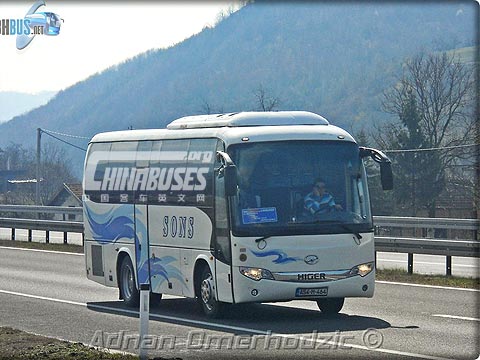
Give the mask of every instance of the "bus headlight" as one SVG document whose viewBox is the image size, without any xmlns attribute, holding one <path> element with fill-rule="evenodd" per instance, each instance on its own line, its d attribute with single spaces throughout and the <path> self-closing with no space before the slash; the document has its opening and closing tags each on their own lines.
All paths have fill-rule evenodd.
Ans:
<svg viewBox="0 0 480 360">
<path fill-rule="evenodd" d="M 374 268 L 374 263 L 372 262 L 368 262 L 370 263 L 366 263 L 355 266 L 350 270 L 350 274 L 355 275 L 359 275 L 362 277 L 363 277 L 369 274 Z"/>
<path fill-rule="evenodd" d="M 258 281 L 262 279 L 269 279 L 274 280 L 274 278 L 270 271 L 265 269 L 260 268 L 240 267 L 239 266 L 239 270 L 241 274 L 247 277 L 256 281 Z"/>
</svg>

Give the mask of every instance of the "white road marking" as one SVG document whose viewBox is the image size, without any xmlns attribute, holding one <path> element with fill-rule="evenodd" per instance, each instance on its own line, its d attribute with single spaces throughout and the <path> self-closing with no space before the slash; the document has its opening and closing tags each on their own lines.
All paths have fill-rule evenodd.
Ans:
<svg viewBox="0 0 480 360">
<path fill-rule="evenodd" d="M 438 314 L 432 314 L 432 316 L 437 317 L 447 318 L 463 320 L 471 321 L 475 321 L 480 322 L 480 319 L 476 318 L 468 317 L 456 316 L 452 315 Z"/>
<path fill-rule="evenodd" d="M 173 320 L 175 321 L 224 329 L 242 331 L 249 333 L 264 335 L 273 335 L 287 338 L 291 338 L 292 334 L 273 333 L 270 331 L 266 331 L 242 327 L 228 325 L 196 320 L 185 318 L 164 315 L 150 314 L 150 318 Z M 85 303 L 47 297 L 4 290 L 0 290 L 0 293 L 6 294 L 55 302 L 99 309 L 129 314 L 138 315 L 138 311 L 99 305 L 94 305 Z M 344 346 L 356 349 L 378 352 L 389 354 L 400 355 L 418 358 L 434 360 L 445 360 L 446 358 L 408 352 L 379 348 L 370 348 L 366 346 L 348 343 Z M 320 341 L 322 345 L 329 344 L 329 345 L 338 346 L 338 343 L 331 341 L 325 341 L 323 339 L 314 341 L 316 342 Z M 304 337 L 300 337 L 300 339 L 304 339 Z"/>
<path fill-rule="evenodd" d="M 449 287 L 433 285 L 420 284 L 408 283 L 395 282 L 385 281 L 376 280 L 375 282 L 380 284 L 397 285 L 405 286 L 420 287 L 430 288 L 443 289 L 452 290 L 465 291 L 476 292 L 480 292 L 480 290 L 478 289 L 467 288 Z"/>
<path fill-rule="evenodd" d="M 84 254 L 82 253 L 65 252 L 59 251 L 50 250 L 34 249 L 27 248 L 13 247 L 0 246 L 0 249 L 16 250 L 25 251 L 41 252 L 48 253 L 53 253 L 71 255 L 80 256 L 84 256 Z"/>
<path fill-rule="evenodd" d="M 439 265 L 444 266 L 447 264 L 443 263 L 430 262 L 418 261 L 414 261 L 415 264 L 434 265 Z M 402 263 L 408 263 L 408 261 L 406 260 L 383 259 L 377 259 L 377 261 L 391 262 Z M 453 266 L 458 267 L 476 268 L 479 266 L 474 265 L 464 264 L 453 264 Z"/>
</svg>

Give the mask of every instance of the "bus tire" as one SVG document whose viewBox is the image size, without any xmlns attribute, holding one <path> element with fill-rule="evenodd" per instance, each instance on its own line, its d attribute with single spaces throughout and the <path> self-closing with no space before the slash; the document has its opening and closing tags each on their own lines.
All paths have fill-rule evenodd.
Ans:
<svg viewBox="0 0 480 360">
<path fill-rule="evenodd" d="M 139 307 L 139 302 L 140 294 L 138 289 L 137 289 L 134 269 L 131 261 L 129 256 L 125 256 L 122 261 L 120 268 L 120 279 L 119 284 L 121 296 L 128 307 Z"/>
<path fill-rule="evenodd" d="M 326 299 L 317 300 L 317 304 L 322 313 L 326 314 L 327 315 L 331 315 L 339 313 L 343 307 L 345 298 L 324 298 Z"/>
<path fill-rule="evenodd" d="M 214 290 L 214 286 L 213 277 L 209 266 L 205 266 L 203 269 L 200 280 L 200 293 L 198 299 L 202 307 L 202 309 L 205 315 L 210 318 L 217 318 L 221 317 L 223 310 L 223 303 L 216 300 Z"/>
</svg>

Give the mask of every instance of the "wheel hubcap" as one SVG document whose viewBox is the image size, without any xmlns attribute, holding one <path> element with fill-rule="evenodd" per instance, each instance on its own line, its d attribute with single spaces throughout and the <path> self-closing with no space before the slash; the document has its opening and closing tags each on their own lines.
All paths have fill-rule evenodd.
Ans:
<svg viewBox="0 0 480 360">
<path fill-rule="evenodd" d="M 123 281 L 124 297 L 126 298 L 130 298 L 133 292 L 134 282 L 132 269 L 128 266 L 124 269 L 123 276 Z"/>
<path fill-rule="evenodd" d="M 212 302 L 212 295 L 211 274 L 210 276 L 202 281 L 201 286 L 201 297 L 204 304 L 206 306 L 208 310 L 212 310 L 213 309 Z"/>
</svg>

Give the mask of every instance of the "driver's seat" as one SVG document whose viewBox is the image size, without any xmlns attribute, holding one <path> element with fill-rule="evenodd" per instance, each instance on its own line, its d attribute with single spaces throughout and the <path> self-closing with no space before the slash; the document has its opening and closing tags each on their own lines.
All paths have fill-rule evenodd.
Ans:
<svg viewBox="0 0 480 360">
<path fill-rule="evenodd" d="M 292 202 L 293 206 L 292 207 L 294 210 L 294 215 L 297 219 L 298 220 L 302 220 L 306 218 L 308 218 L 309 215 L 304 206 L 305 202 L 304 201 L 304 196 L 301 192 L 297 191 L 296 191 L 292 193 Z"/>
</svg>

